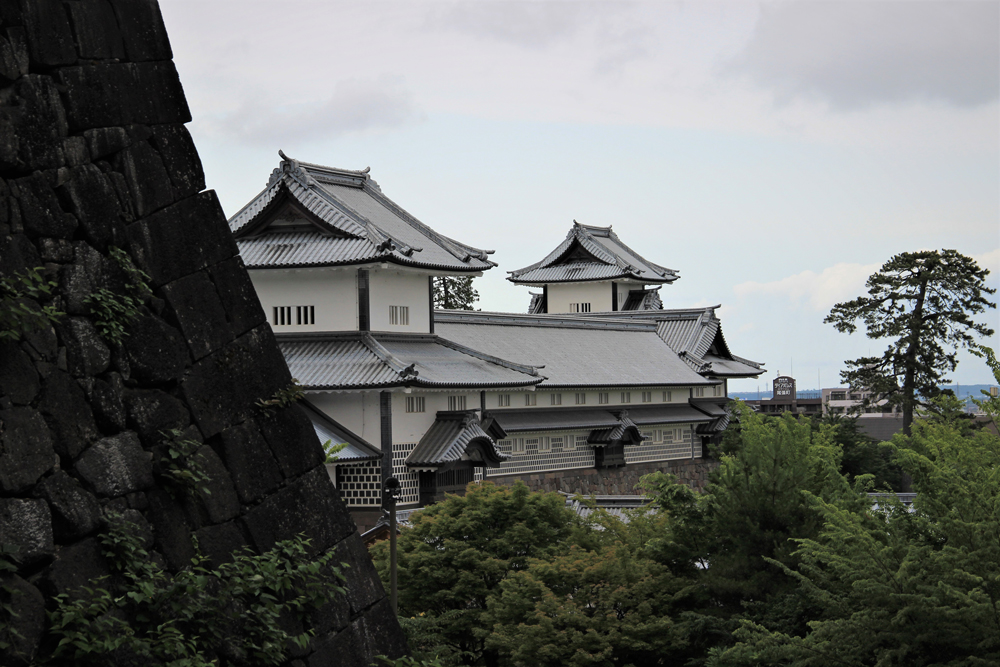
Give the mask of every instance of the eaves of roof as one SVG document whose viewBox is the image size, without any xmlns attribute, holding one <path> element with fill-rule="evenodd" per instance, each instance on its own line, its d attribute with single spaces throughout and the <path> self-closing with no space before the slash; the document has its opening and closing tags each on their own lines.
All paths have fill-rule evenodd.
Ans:
<svg viewBox="0 0 1000 667">
<path fill-rule="evenodd" d="M 337 462 L 348 463 L 369 460 L 382 459 L 383 453 L 362 438 L 347 429 L 311 404 L 308 400 L 304 399 L 300 403 L 311 421 L 321 443 L 325 443 L 329 439 L 334 445 L 343 444 L 347 446 L 337 454 Z"/>
<path fill-rule="evenodd" d="M 443 411 L 437 413 L 435 421 L 406 459 L 406 465 L 411 468 L 423 469 L 432 468 L 439 469 L 457 461 L 472 460 L 482 463 L 485 467 L 497 467 L 510 457 L 497 449 L 494 440 L 486 433 L 474 411 Z"/>
</svg>

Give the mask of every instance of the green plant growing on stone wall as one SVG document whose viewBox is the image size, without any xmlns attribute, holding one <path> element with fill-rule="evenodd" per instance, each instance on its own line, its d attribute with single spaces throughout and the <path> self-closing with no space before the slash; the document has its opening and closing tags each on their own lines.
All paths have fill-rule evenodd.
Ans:
<svg viewBox="0 0 1000 667">
<path fill-rule="evenodd" d="M 42 267 L 36 267 L 25 271 L 18 272 L 9 277 L 0 278 L 0 340 L 19 340 L 25 333 L 45 327 L 58 320 L 63 314 L 52 304 L 41 306 L 32 301 L 49 299 L 57 285 L 55 281 L 45 280 L 41 274 Z"/>
<path fill-rule="evenodd" d="M 112 246 L 109 250 L 109 256 L 118 266 L 126 277 L 125 284 L 126 294 L 119 294 L 104 287 L 98 288 L 87 297 L 86 301 L 95 325 L 101 335 L 106 341 L 118 346 L 127 334 L 127 325 L 139 315 L 141 306 L 153 294 L 148 285 L 149 276 L 135 266 L 128 254 L 122 249 Z"/>
<path fill-rule="evenodd" d="M 256 405 L 264 415 L 271 416 L 279 409 L 287 407 L 304 398 L 305 394 L 304 387 L 293 377 L 291 383 L 285 387 L 278 389 L 269 399 L 261 399 L 256 402 Z"/>
<path fill-rule="evenodd" d="M 210 489 L 205 485 L 210 481 L 210 477 L 202 467 L 196 455 L 202 445 L 198 441 L 183 438 L 183 433 L 177 429 L 173 429 L 167 432 L 161 432 L 165 439 L 161 449 L 162 453 L 157 462 L 158 473 L 168 484 L 168 489 L 173 495 L 173 487 L 185 490 L 199 490 L 210 495 Z"/>
<path fill-rule="evenodd" d="M 15 597 L 20 594 L 18 590 L 3 583 L 0 587 L 0 653 L 9 651 L 17 639 L 22 637 L 16 628 L 14 622 L 18 616 L 15 603 Z M 0 544 L 0 576 L 16 574 L 18 568 L 16 549 L 10 545 Z"/>
<path fill-rule="evenodd" d="M 302 621 L 345 590 L 334 581 L 345 579 L 331 562 L 332 552 L 313 559 L 309 554 L 309 540 L 303 537 L 281 542 L 264 554 L 237 553 L 232 561 L 210 571 L 203 556 L 194 558 L 191 566 L 175 574 L 167 573 L 147 552 L 132 525 L 120 516 L 109 516 L 109 528 L 101 537 L 104 553 L 118 574 L 112 578 L 92 582 L 76 600 L 64 594 L 56 597 L 56 608 L 48 614 L 54 641 L 50 661 L 77 665 L 140 664 L 144 663 L 177 667 L 207 667 L 221 664 L 276 665 L 286 660 L 290 642 L 304 649 L 313 635 L 312 629 L 290 636 L 281 620 L 288 613 Z"/>
</svg>

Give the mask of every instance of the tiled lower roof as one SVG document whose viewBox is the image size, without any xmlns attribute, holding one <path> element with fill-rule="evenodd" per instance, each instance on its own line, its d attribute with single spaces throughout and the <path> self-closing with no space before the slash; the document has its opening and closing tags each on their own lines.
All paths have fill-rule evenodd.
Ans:
<svg viewBox="0 0 1000 667">
<path fill-rule="evenodd" d="M 544 379 L 533 367 L 513 363 L 487 355 L 432 335 L 373 334 L 366 332 L 352 332 L 344 334 L 293 334 L 276 336 L 292 375 L 306 388 L 314 390 L 333 390 L 405 386 L 446 388 L 451 387 L 526 387 L 537 384 Z"/>
</svg>

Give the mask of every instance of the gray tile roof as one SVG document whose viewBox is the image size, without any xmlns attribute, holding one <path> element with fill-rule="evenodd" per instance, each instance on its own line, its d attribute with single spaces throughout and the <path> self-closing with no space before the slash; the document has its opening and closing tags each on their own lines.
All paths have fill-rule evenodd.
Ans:
<svg viewBox="0 0 1000 667">
<path fill-rule="evenodd" d="M 628 411 L 629 418 L 637 424 L 642 425 L 648 425 L 666 423 L 685 423 L 706 422 L 711 421 L 710 417 L 688 404 L 680 404 L 676 405 L 644 406 L 631 407 Z"/>
<path fill-rule="evenodd" d="M 487 258 L 493 252 L 472 247 L 439 234 L 415 218 L 385 196 L 366 171 L 341 170 L 297 161 L 282 155 L 282 161 L 273 172 L 266 188 L 229 220 L 245 263 L 250 268 L 326 266 L 384 261 L 403 265 L 463 272 L 480 272 L 497 265 Z M 287 203 L 304 215 L 303 226 L 291 232 L 279 226 L 269 227 L 272 219 Z"/>
<path fill-rule="evenodd" d="M 519 410 L 497 410 L 489 412 L 489 416 L 496 420 L 506 432 L 511 433 L 545 430 L 592 429 L 613 427 L 619 423 L 619 418 L 607 410 L 596 408 L 589 409 L 546 409 L 542 408 Z"/>
<path fill-rule="evenodd" d="M 618 414 L 618 423 L 613 427 L 593 430 L 588 436 L 587 443 L 596 446 L 605 446 L 624 441 L 627 444 L 639 444 L 646 439 L 639 431 L 637 424 L 629 418 L 628 411 L 623 411 Z"/>
<path fill-rule="evenodd" d="M 440 468 L 450 463 L 462 460 L 470 460 L 479 462 L 486 467 L 498 467 L 501 462 L 511 458 L 497 449 L 494 441 L 483 428 L 474 411 L 442 411 L 437 413 L 435 421 L 406 459 L 407 466 L 411 468 Z"/>
<path fill-rule="evenodd" d="M 299 402 L 312 422 L 315 431 L 321 443 L 325 443 L 329 440 L 333 445 L 346 444 L 345 448 L 336 454 L 338 462 L 355 462 L 367 460 L 382 459 L 382 453 L 362 438 L 344 427 L 314 406 L 307 399 Z"/>
<path fill-rule="evenodd" d="M 539 383 L 544 379 L 535 368 L 495 358 L 433 335 L 373 334 L 366 332 L 294 334 L 276 336 L 292 375 L 307 389 L 351 389 L 405 386 L 422 387 L 525 387 Z"/>
<path fill-rule="evenodd" d="M 647 283 L 671 283 L 679 277 L 676 271 L 649 262 L 623 243 L 609 227 L 598 227 L 582 225 L 574 221 L 566 239 L 541 261 L 527 267 L 510 272 L 509 280 L 518 284 L 544 284 L 548 283 L 622 279 L 632 279 Z"/>
<path fill-rule="evenodd" d="M 702 374 L 715 377 L 756 377 L 765 371 L 762 364 L 732 354 L 723 334 L 720 321 L 714 311 L 721 306 L 713 306 L 704 308 L 631 311 L 621 311 L 611 314 L 617 318 L 632 321 L 655 321 L 658 336 L 694 370 Z M 581 317 L 608 317 L 608 313 L 581 314 Z"/>
<path fill-rule="evenodd" d="M 617 496 L 611 495 L 583 496 L 559 492 L 566 496 L 566 506 L 583 519 L 587 519 L 595 511 L 602 510 L 608 514 L 617 518 L 625 523 L 629 521 L 629 511 L 645 508 L 649 512 L 654 512 L 650 499 L 644 496 Z"/>
<path fill-rule="evenodd" d="M 681 385 L 704 385 L 710 383 L 665 346 L 657 334 L 655 322 L 604 318 L 589 318 L 555 315 L 519 315 L 465 311 L 435 311 L 435 331 L 442 337 L 497 357 L 540 368 L 546 378 L 538 389 L 565 387 L 625 387 Z"/>
</svg>

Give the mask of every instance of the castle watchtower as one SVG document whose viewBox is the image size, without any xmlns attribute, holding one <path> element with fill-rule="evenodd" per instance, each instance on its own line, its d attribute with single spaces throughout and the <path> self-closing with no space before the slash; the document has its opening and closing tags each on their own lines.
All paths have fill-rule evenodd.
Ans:
<svg viewBox="0 0 1000 667">
<path fill-rule="evenodd" d="M 530 314 L 544 314 L 656 310 L 662 309 L 662 302 L 657 292 L 662 285 L 671 283 L 680 277 L 676 271 L 649 262 L 623 243 L 610 227 L 600 227 L 581 225 L 574 220 L 573 225 L 564 241 L 539 263 L 511 272 L 508 279 L 515 284 L 542 287 L 542 292 L 533 292 L 529 310 Z"/>
</svg>

